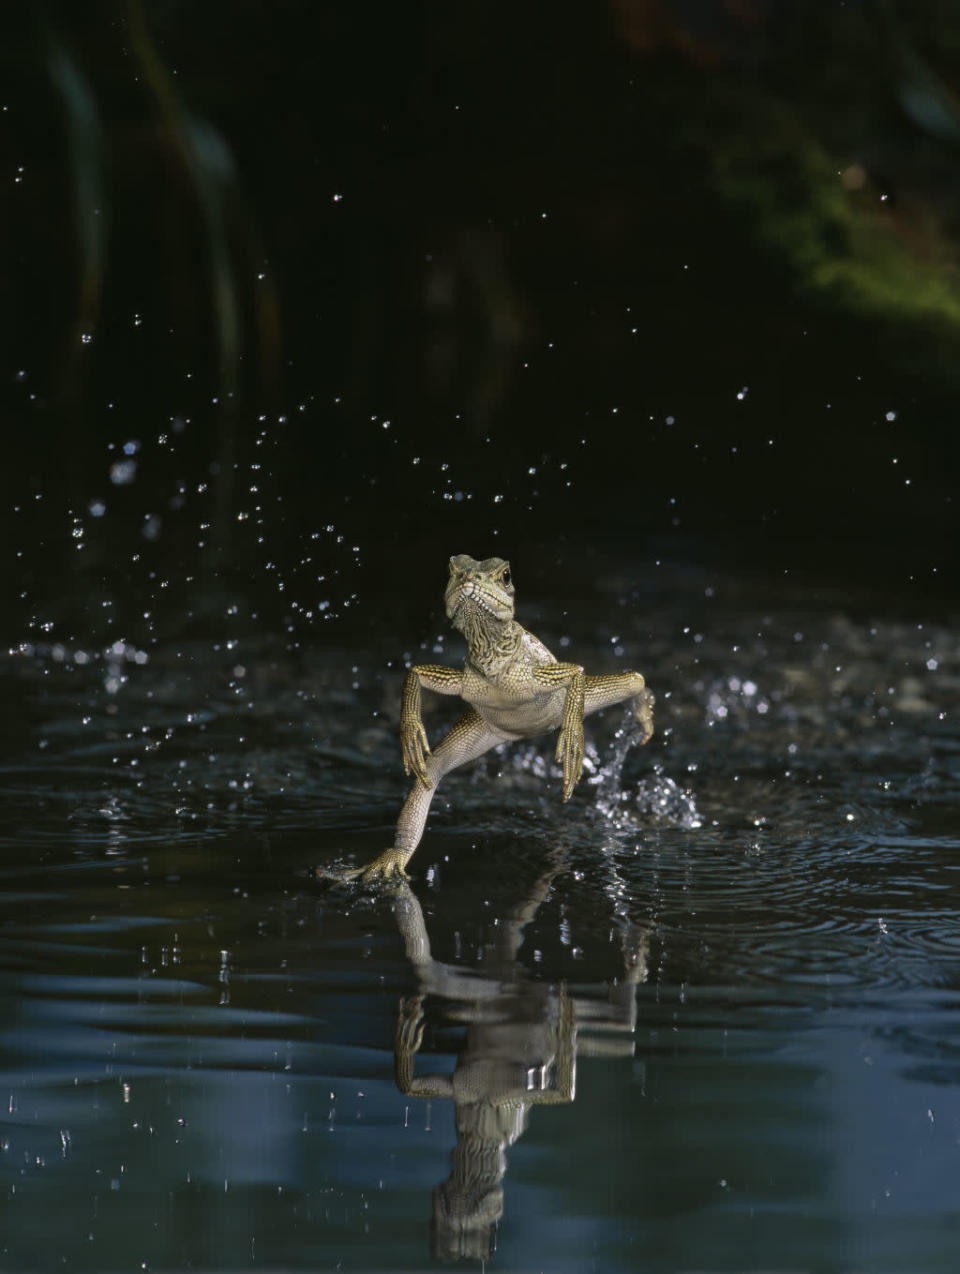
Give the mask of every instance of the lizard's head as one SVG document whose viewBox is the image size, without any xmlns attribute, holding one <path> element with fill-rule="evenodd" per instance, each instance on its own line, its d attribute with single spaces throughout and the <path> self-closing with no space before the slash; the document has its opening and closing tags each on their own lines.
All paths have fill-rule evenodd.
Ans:
<svg viewBox="0 0 960 1274">
<path fill-rule="evenodd" d="M 514 614 L 514 591 L 508 561 L 495 557 L 477 561 L 466 555 L 455 555 L 449 561 L 450 576 L 445 595 L 446 613 L 455 628 L 469 636 L 468 630 L 495 628 L 512 621 Z"/>
</svg>

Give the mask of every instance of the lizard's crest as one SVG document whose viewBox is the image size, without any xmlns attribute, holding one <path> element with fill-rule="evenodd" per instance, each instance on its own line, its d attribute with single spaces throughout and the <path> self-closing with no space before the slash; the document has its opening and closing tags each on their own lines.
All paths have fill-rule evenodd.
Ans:
<svg viewBox="0 0 960 1274">
<path fill-rule="evenodd" d="M 514 615 L 514 587 L 511 580 L 509 562 L 496 557 L 478 561 L 466 555 L 457 555 L 450 558 L 450 576 L 445 595 L 446 614 L 456 629 L 463 633 L 472 652 L 483 653 L 497 648 L 512 627 Z"/>
</svg>

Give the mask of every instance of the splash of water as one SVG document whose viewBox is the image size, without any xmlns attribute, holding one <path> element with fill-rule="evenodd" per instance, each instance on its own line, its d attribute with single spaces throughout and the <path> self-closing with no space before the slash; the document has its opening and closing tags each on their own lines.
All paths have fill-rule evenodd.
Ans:
<svg viewBox="0 0 960 1274">
<path fill-rule="evenodd" d="M 596 807 L 606 820 L 617 827 L 630 828 L 642 823 L 654 822 L 658 825 L 692 829 L 702 827 L 702 819 L 697 808 L 694 794 L 663 773 L 663 766 L 655 765 L 653 775 L 631 785 L 624 786 L 623 773 L 629 752 L 641 744 L 642 732 L 631 712 L 626 712 L 623 724 L 616 732 L 608 760 L 587 781 L 596 787 Z"/>
</svg>

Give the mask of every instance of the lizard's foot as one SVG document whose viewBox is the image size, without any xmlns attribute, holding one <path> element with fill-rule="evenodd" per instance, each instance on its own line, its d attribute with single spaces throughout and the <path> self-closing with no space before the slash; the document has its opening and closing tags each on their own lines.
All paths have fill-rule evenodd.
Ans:
<svg viewBox="0 0 960 1274">
<path fill-rule="evenodd" d="M 359 879 L 365 884 L 379 883 L 398 878 L 409 879 L 403 867 L 410 856 L 406 851 L 389 849 L 369 863 L 356 868 L 334 871 L 316 870 L 316 875 L 321 878 L 343 883 Z"/>
<path fill-rule="evenodd" d="M 395 1032 L 395 1047 L 403 1049 L 409 1053 L 416 1053 L 422 1045 L 424 1030 L 424 1003 L 425 997 L 421 992 L 406 998 L 401 998 Z"/>
<path fill-rule="evenodd" d="M 395 1073 L 397 1085 L 403 1093 L 410 1094 L 414 1080 L 414 1057 L 421 1047 L 424 1031 L 424 995 L 420 993 L 400 1001 L 397 1024 L 395 1029 L 394 1046 Z"/>
<path fill-rule="evenodd" d="M 582 722 L 561 729 L 557 742 L 556 761 L 563 767 L 563 802 L 568 801 L 576 784 L 581 776 L 584 751 L 584 736 Z"/>
<path fill-rule="evenodd" d="M 426 770 L 426 756 L 430 755 L 431 751 L 423 724 L 418 720 L 402 721 L 400 730 L 402 755 L 405 775 L 414 774 L 427 788 L 431 787 Z"/>
<path fill-rule="evenodd" d="M 655 701 L 655 697 L 651 691 L 645 689 L 633 700 L 633 710 L 634 716 L 641 728 L 640 744 L 646 744 L 654 733 L 653 708 Z"/>
</svg>

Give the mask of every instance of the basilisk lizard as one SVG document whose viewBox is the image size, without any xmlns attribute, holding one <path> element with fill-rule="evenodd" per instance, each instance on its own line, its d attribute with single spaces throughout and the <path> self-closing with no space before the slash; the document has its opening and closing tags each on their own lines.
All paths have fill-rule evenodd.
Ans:
<svg viewBox="0 0 960 1274">
<path fill-rule="evenodd" d="M 411 666 L 403 684 L 400 729 L 404 771 L 415 780 L 398 819 L 393 846 L 366 865 L 341 874 L 342 880 L 359 876 L 368 883 L 404 872 L 422 836 L 432 798 L 442 777 L 453 769 L 475 759 L 499 744 L 538 736 L 559 727 L 555 758 L 563 770 L 563 801 L 567 801 L 581 775 L 584 750 L 584 715 L 629 699 L 646 744 L 653 732 L 653 696 L 639 672 L 587 675 L 579 664 L 558 661 L 540 640 L 514 620 L 514 591 L 509 563 L 495 556 L 479 562 L 464 554 L 451 557 L 445 599 L 446 615 L 467 641 L 467 654 L 463 669 L 431 664 Z M 468 708 L 435 749 L 430 749 L 421 716 L 421 688 L 448 695 L 460 695 Z"/>
</svg>

